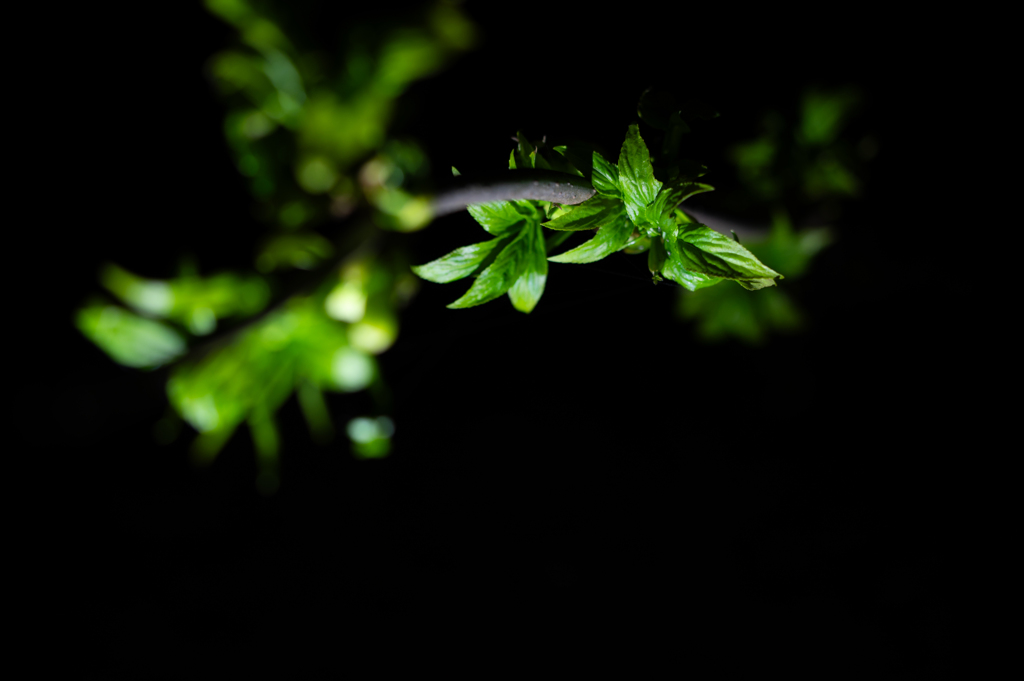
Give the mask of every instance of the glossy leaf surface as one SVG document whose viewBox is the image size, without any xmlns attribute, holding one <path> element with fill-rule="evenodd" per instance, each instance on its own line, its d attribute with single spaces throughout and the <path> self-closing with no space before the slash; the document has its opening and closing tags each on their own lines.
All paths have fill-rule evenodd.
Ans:
<svg viewBox="0 0 1024 681">
<path fill-rule="evenodd" d="M 629 218 L 635 222 L 646 217 L 644 208 L 653 203 L 662 187 L 662 183 L 655 178 L 648 149 L 640 135 L 637 124 L 632 124 L 629 128 L 620 152 L 618 167 L 619 182 Z"/>
<path fill-rule="evenodd" d="M 603 158 L 600 153 L 595 150 L 592 154 L 592 172 L 591 181 L 598 195 L 608 198 L 613 198 L 621 200 L 622 194 L 618 176 L 619 171 L 616 165 Z"/>
<path fill-rule="evenodd" d="M 522 252 L 522 273 L 509 290 L 509 296 L 514 307 L 518 310 L 525 313 L 530 313 L 539 301 L 543 293 L 546 281 L 548 268 L 545 244 L 541 227 L 537 223 L 525 228 L 519 247 Z"/>
<path fill-rule="evenodd" d="M 488 232 L 495 236 L 503 236 L 523 227 L 527 219 L 535 219 L 538 215 L 537 209 L 525 200 L 473 204 L 466 208 L 476 221 Z"/>
<path fill-rule="evenodd" d="M 488 241 L 461 247 L 438 259 L 422 265 L 411 267 L 412 271 L 422 278 L 437 283 L 448 283 L 469 276 L 505 239 L 500 237 Z"/>
<path fill-rule="evenodd" d="M 628 242 L 634 230 L 634 225 L 623 213 L 617 217 L 603 224 L 593 238 L 580 246 L 557 256 L 548 259 L 553 262 L 568 263 L 587 263 L 597 261 L 624 247 Z"/>
<path fill-rule="evenodd" d="M 732 239 L 703 225 L 697 223 L 685 225 L 677 239 L 669 244 L 670 251 L 682 266 L 689 271 L 705 274 L 709 276 L 740 280 L 773 279 L 781 275 L 763 264 L 747 249 Z"/>
<path fill-rule="evenodd" d="M 671 240 L 668 256 L 660 272 L 666 277 L 674 281 L 690 291 L 694 291 L 720 283 L 724 279 L 715 277 L 710 277 L 704 274 L 693 272 L 681 265 L 677 257 L 673 255 L 673 250 L 671 246 L 676 240 Z"/>
<path fill-rule="evenodd" d="M 530 229 L 524 229 L 501 251 L 492 264 L 482 271 L 468 291 L 460 298 L 446 307 L 453 309 L 466 308 L 482 304 L 500 296 L 510 289 L 523 272 L 526 265 L 527 248 L 523 247 Z"/>
<path fill-rule="evenodd" d="M 595 197 L 574 207 L 563 215 L 551 221 L 543 223 L 544 227 L 555 230 L 577 231 L 597 229 L 609 222 L 620 219 L 626 215 L 622 202 L 617 200 Z"/>
</svg>

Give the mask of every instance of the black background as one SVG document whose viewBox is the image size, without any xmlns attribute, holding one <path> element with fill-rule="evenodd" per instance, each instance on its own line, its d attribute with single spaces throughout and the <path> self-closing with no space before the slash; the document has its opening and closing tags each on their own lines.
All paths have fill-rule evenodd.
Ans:
<svg viewBox="0 0 1024 681">
<path fill-rule="evenodd" d="M 166 411 L 162 375 L 119 368 L 73 330 L 73 309 L 98 288 L 96 269 L 107 260 L 154 278 L 173 276 L 182 252 L 196 255 L 202 272 L 251 266 L 251 244 L 264 228 L 251 217 L 251 198 L 231 162 L 221 131 L 223 106 L 201 71 L 206 58 L 232 41 L 232 31 L 194 5 L 146 6 L 128 30 L 114 13 L 99 22 L 104 36 L 79 47 L 84 85 L 75 182 L 92 187 L 65 226 L 70 245 L 49 316 L 61 359 L 57 379 L 30 384 L 26 401 L 39 407 L 22 424 L 24 448 L 48 467 L 38 499 L 69 539 L 68 610 L 97 637 L 97 653 L 112 664 L 124 649 L 157 653 L 301 636 L 313 647 L 336 646 L 343 630 L 428 633 L 453 617 L 480 636 L 557 646 L 581 631 L 613 639 L 638 637 L 671 656 L 711 649 L 729 666 L 768 650 L 789 663 L 807 664 L 824 652 L 831 668 L 934 674 L 943 671 L 951 614 L 942 566 L 962 489 L 949 482 L 949 457 L 967 440 L 964 412 L 952 399 L 965 379 L 951 361 L 967 338 L 967 295 L 960 286 L 892 263 L 894 250 L 939 258 L 937 240 L 902 247 L 924 220 L 940 124 L 935 113 L 958 73 L 937 48 L 872 12 L 743 15 L 737 12 L 623 5 L 607 13 L 529 1 L 505 7 L 476 2 L 465 7 L 482 31 L 482 46 L 404 94 L 397 127 L 423 143 L 440 179 L 451 164 L 463 171 L 504 167 L 513 134 L 574 136 L 617 149 L 642 89 L 659 80 L 682 83 L 723 113 L 693 134 L 693 155 L 710 166 L 709 183 L 727 188 L 732 177 L 715 175 L 729 143 L 755 136 L 764 110 L 794 108 L 804 85 L 859 85 L 867 106 L 857 125 L 880 141 L 863 201 L 850 206 L 837 226 L 839 238 L 795 287 L 812 323 L 808 332 L 752 349 L 734 342 L 708 347 L 674 316 L 676 290 L 651 286 L 641 262 L 615 256 L 595 267 L 552 266 L 543 302 L 527 317 L 502 300 L 467 311 L 444 308 L 462 289 L 426 283 L 404 314 L 398 343 L 381 358 L 397 429 L 390 458 L 356 461 L 343 443 L 312 445 L 294 398 L 282 408 L 282 487 L 271 499 L 257 495 L 250 435 L 243 427 L 208 470 L 190 467 L 187 433 L 169 447 L 153 445 L 152 425 Z M 405 238 L 420 263 L 476 238 L 480 228 L 460 213 Z M 293 28 L 322 45 L 337 45 L 350 9 L 322 2 Z M 335 396 L 330 404 L 338 427 L 371 407 L 362 396 Z"/>
</svg>

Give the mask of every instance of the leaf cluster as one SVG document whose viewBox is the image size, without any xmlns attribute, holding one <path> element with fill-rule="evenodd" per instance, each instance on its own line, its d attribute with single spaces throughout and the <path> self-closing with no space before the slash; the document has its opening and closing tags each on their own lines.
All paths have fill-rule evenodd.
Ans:
<svg viewBox="0 0 1024 681">
<path fill-rule="evenodd" d="M 447 283 L 468 277 L 476 279 L 467 292 L 447 307 L 465 308 L 491 301 L 507 293 L 515 309 L 528 313 L 533 310 L 542 295 L 547 277 L 547 262 L 580 264 L 598 261 L 616 252 L 648 253 L 648 265 L 655 282 L 668 278 L 693 292 L 729 279 L 752 291 L 773 285 L 780 274 L 767 266 L 741 244 L 692 219 L 678 206 L 691 196 L 714 189 L 698 181 L 707 169 L 689 160 L 662 165 L 659 179 L 637 123 L 628 127 L 616 164 L 606 160 L 598 150 L 580 145 L 554 147 L 546 156 L 520 132 L 509 160 L 509 168 L 546 168 L 588 177 L 597 193 L 579 205 L 560 206 L 541 201 L 517 200 L 469 206 L 470 215 L 494 238 L 458 249 L 434 261 L 412 268 L 418 276 L 435 283 Z M 556 255 L 548 255 L 572 232 L 593 232 L 592 237 L 581 245 Z M 686 125 L 677 111 L 666 117 L 670 125 Z M 545 240 L 543 228 L 557 233 Z"/>
</svg>

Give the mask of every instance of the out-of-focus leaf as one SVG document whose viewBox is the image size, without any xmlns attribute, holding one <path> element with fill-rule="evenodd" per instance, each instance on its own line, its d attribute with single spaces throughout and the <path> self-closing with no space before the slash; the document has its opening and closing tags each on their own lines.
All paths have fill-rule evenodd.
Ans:
<svg viewBox="0 0 1024 681">
<path fill-rule="evenodd" d="M 310 156 L 299 161 L 296 170 L 296 178 L 300 186 L 307 192 L 311 194 L 320 194 L 328 192 L 338 182 L 339 174 L 335 165 L 330 159 L 320 156 Z"/>
<path fill-rule="evenodd" d="M 785 292 L 776 287 L 769 288 L 752 295 L 738 287 L 722 286 L 695 294 L 685 294 L 680 297 L 679 310 L 683 318 L 695 320 L 697 333 L 706 340 L 713 341 L 734 337 L 750 344 L 761 344 L 771 331 L 790 332 L 798 330 L 804 324 L 800 311 Z"/>
<path fill-rule="evenodd" d="M 847 88 L 835 91 L 808 90 L 804 93 L 801 104 L 800 138 L 804 143 L 814 145 L 829 145 L 836 139 L 846 120 L 860 100 L 859 92 L 854 88 Z"/>
<path fill-rule="evenodd" d="M 276 235 L 265 244 L 256 261 L 256 268 L 263 273 L 285 268 L 311 269 L 319 263 L 333 254 L 334 248 L 330 241 L 315 232 L 307 232 Z"/>
<path fill-rule="evenodd" d="M 305 381 L 318 389 L 352 392 L 367 388 L 377 377 L 376 363 L 372 356 L 349 345 L 345 327 L 327 316 L 322 305 L 316 305 L 312 299 L 295 299 L 287 306 L 243 331 L 230 342 L 174 369 L 167 385 L 168 396 L 176 411 L 202 434 L 195 446 L 198 454 L 208 459 L 214 456 L 241 422 L 247 419 L 263 419 L 265 414 L 273 414 L 294 390 Z"/>
<path fill-rule="evenodd" d="M 78 310 L 76 317 L 76 325 L 80 332 L 118 363 L 132 368 L 155 368 L 182 355 L 186 349 L 185 341 L 175 330 L 157 321 L 137 316 L 129 311 L 114 305 L 95 303 Z"/>
<path fill-rule="evenodd" d="M 788 216 L 784 211 L 776 211 L 773 216 L 771 228 L 767 240 L 762 242 L 749 244 L 747 248 L 763 262 L 771 262 L 781 270 L 785 271 L 788 277 L 798 277 L 802 275 L 815 255 L 832 241 L 831 232 L 826 228 L 805 229 L 798 232 L 793 229 Z"/>
<path fill-rule="evenodd" d="M 228 273 L 203 278 L 193 275 L 185 275 L 168 281 L 147 279 L 131 273 L 116 265 L 108 264 L 101 270 L 100 279 L 105 287 L 134 309 L 146 315 L 166 318 L 186 326 L 195 334 L 200 335 L 214 331 L 217 319 L 230 316 L 252 314 L 262 309 L 269 297 L 269 287 L 260 277 L 242 277 Z"/>
<path fill-rule="evenodd" d="M 390 439 L 393 435 L 395 430 L 393 421 L 385 416 L 375 418 L 358 417 L 349 421 L 346 428 L 347 434 L 353 444 L 354 452 L 359 458 L 367 459 L 384 457 L 390 452 Z"/>
<path fill-rule="evenodd" d="M 542 224 L 546 227 L 553 230 L 578 231 L 597 229 L 609 222 L 620 220 L 625 217 L 625 209 L 623 203 L 619 200 L 602 198 L 595 196 L 581 204 L 572 207 L 560 217 Z"/>
</svg>

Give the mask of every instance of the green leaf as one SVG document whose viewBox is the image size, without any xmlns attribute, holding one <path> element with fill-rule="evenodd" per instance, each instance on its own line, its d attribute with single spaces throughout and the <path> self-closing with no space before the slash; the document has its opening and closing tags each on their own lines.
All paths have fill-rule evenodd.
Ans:
<svg viewBox="0 0 1024 681">
<path fill-rule="evenodd" d="M 628 129 L 627 134 L 621 149 L 618 163 L 619 183 L 629 217 L 635 223 L 644 219 L 646 215 L 644 209 L 656 199 L 662 183 L 655 178 L 648 149 L 640 135 L 637 124 L 631 124 Z"/>
<path fill-rule="evenodd" d="M 677 242 L 674 238 L 668 241 L 669 246 L 666 260 L 661 270 L 662 274 L 690 291 L 694 291 L 720 283 L 723 279 L 714 277 L 710 277 L 704 274 L 693 272 L 685 268 L 679 261 L 675 246 Z"/>
<path fill-rule="evenodd" d="M 604 159 L 598 151 L 592 151 L 592 184 L 599 195 L 608 198 L 613 198 L 621 200 L 622 194 L 619 182 L 619 171 L 617 166 Z"/>
<path fill-rule="evenodd" d="M 536 223 L 526 228 L 522 243 L 524 261 L 523 272 L 508 291 L 509 296 L 514 307 L 521 312 L 528 313 L 536 306 L 544 291 L 548 268 L 545 243 L 541 227 Z"/>
<path fill-rule="evenodd" d="M 172 328 L 154 320 L 143 318 L 117 306 L 94 303 L 77 312 L 75 322 L 80 332 L 118 363 L 133 368 L 157 367 L 182 355 L 187 348 L 184 339 Z"/>
<path fill-rule="evenodd" d="M 669 244 L 670 251 L 687 270 L 712 276 L 738 280 L 746 280 L 773 279 L 781 275 L 763 264 L 745 247 L 731 239 L 701 224 L 692 224 L 682 225 L 678 238 Z"/>
<path fill-rule="evenodd" d="M 595 196 L 581 204 L 573 207 L 568 212 L 553 220 L 541 224 L 550 229 L 563 231 L 577 231 L 597 229 L 606 223 L 624 217 L 624 207 L 621 201 L 601 198 Z"/>
<path fill-rule="evenodd" d="M 485 303 L 498 297 L 508 291 L 524 272 L 527 263 L 529 236 L 532 230 L 528 228 L 522 230 L 501 252 L 490 266 L 482 271 L 468 291 L 460 298 L 447 306 L 451 309 L 467 308 Z"/>
<path fill-rule="evenodd" d="M 631 236 L 622 250 L 623 253 L 630 255 L 639 254 L 650 250 L 652 238 L 646 235 L 637 234 Z"/>
<path fill-rule="evenodd" d="M 495 236 L 502 236 L 523 227 L 525 220 L 539 219 L 538 211 L 530 202 L 523 200 L 473 204 L 466 207 L 473 217 L 486 231 Z"/>
<path fill-rule="evenodd" d="M 461 247 L 438 259 L 422 265 L 411 267 L 412 271 L 423 279 L 437 283 L 448 283 L 470 275 L 504 239 L 500 237 L 488 241 Z"/>
<path fill-rule="evenodd" d="M 554 257 L 549 258 L 550 261 L 565 263 L 584 263 L 595 262 L 620 249 L 627 244 L 635 228 L 633 224 L 625 215 L 620 212 L 614 218 L 604 222 L 595 236 L 580 246 Z"/>
</svg>

